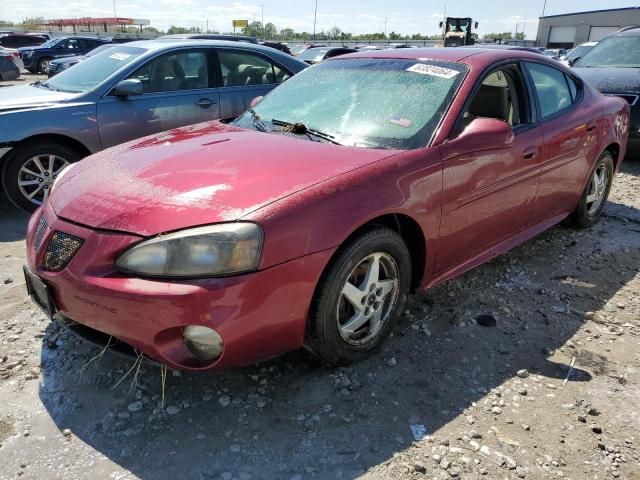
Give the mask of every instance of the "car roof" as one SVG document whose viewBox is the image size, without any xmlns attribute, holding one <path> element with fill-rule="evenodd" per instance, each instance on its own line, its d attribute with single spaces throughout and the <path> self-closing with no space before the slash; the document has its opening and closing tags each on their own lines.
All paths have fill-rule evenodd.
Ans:
<svg viewBox="0 0 640 480">
<path fill-rule="evenodd" d="M 610 35 L 611 36 L 640 36 L 640 27 L 636 26 L 630 26 L 622 29 Z"/>
<path fill-rule="evenodd" d="M 448 62 L 477 63 L 485 64 L 496 61 L 517 58 L 540 60 L 545 58 L 538 53 L 514 49 L 495 49 L 478 47 L 472 48 L 439 48 L 434 48 L 396 49 L 360 51 L 339 57 L 340 59 L 351 58 L 370 58 L 391 59 L 414 60 L 432 60 Z"/>
<path fill-rule="evenodd" d="M 121 45 L 128 47 L 137 47 L 149 50 L 161 50 L 170 49 L 179 46 L 195 46 L 214 46 L 236 48 L 243 48 L 269 52 L 278 51 L 272 48 L 258 44 L 247 42 L 242 42 L 223 40 L 195 39 L 173 38 L 165 38 L 167 37 L 150 40 L 140 40 L 126 43 Z"/>
</svg>

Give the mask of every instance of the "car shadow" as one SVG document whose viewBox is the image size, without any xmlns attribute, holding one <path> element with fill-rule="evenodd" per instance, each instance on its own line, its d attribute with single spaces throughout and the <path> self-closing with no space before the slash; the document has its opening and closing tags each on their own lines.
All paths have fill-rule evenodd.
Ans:
<svg viewBox="0 0 640 480">
<path fill-rule="evenodd" d="M 638 215 L 637 209 L 611 203 L 607 209 L 616 213 L 589 230 L 579 231 L 558 227 L 455 280 L 413 296 L 400 323 L 382 350 L 363 362 L 347 368 L 324 369 L 305 353 L 297 352 L 254 366 L 215 374 L 169 374 L 162 388 L 161 368 L 144 362 L 137 376 L 133 361 L 107 354 L 99 359 L 98 351 L 52 323 L 43 339 L 41 401 L 60 430 L 69 428 L 75 436 L 140 479 L 209 478 L 354 478 L 408 448 L 414 440 L 409 425 L 422 423 L 430 435 L 457 418 L 476 402 L 482 402 L 488 393 L 513 378 L 520 369 L 527 369 L 534 381 L 559 385 L 568 374 L 572 355 L 578 358 L 568 382 L 589 382 L 593 375 L 607 374 L 606 367 L 584 347 L 566 344 L 585 323 L 585 312 L 599 310 L 640 271 L 640 252 L 637 248 L 638 234 L 615 216 Z M 483 313 L 496 319 L 496 327 L 483 327 L 474 320 Z"/>
<path fill-rule="evenodd" d="M 23 240 L 26 234 L 26 227 L 30 215 L 12 206 L 7 199 L 0 193 L 0 243 L 5 242 L 13 242 Z"/>
</svg>

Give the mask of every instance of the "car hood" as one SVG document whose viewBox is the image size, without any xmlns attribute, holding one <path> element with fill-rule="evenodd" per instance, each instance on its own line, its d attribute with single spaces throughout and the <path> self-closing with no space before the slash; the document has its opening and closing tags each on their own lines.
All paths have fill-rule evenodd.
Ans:
<svg viewBox="0 0 640 480">
<path fill-rule="evenodd" d="M 574 67 L 573 71 L 594 87 L 604 93 L 640 93 L 640 68 L 610 68 Z"/>
<path fill-rule="evenodd" d="M 28 85 L 10 87 L 0 88 L 0 113 L 15 110 L 21 110 L 31 108 L 38 108 L 47 107 L 57 103 L 71 98 L 78 95 L 74 93 L 55 91 Z"/>
<path fill-rule="evenodd" d="M 358 149 L 311 141 L 293 137 L 239 129 L 216 121 L 178 129 L 129 143 L 98 153 L 73 166 L 59 182 L 50 198 L 50 203 L 57 215 L 65 219 L 94 228 L 119 231 L 148 236 L 194 226 L 236 220 L 266 205 L 325 180 L 392 155 L 398 152 L 387 150 Z"/>
</svg>

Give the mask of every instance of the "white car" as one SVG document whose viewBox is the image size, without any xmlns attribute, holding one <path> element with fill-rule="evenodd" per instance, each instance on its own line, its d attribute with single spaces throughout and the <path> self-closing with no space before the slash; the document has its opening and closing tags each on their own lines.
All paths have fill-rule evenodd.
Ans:
<svg viewBox="0 0 640 480">
<path fill-rule="evenodd" d="M 8 48 L 0 46 L 0 55 L 12 55 L 12 59 L 13 61 L 21 72 L 24 70 L 24 65 L 22 60 L 17 49 Z"/>
<path fill-rule="evenodd" d="M 576 61 L 583 56 L 600 42 L 593 41 L 584 43 L 578 46 L 559 59 L 560 62 L 570 67 Z"/>
</svg>

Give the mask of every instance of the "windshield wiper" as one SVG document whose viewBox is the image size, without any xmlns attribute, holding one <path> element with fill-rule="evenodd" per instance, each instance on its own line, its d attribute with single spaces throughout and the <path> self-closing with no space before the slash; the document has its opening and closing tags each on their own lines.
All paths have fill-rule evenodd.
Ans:
<svg viewBox="0 0 640 480">
<path fill-rule="evenodd" d="M 258 130 L 262 132 L 266 132 L 267 128 L 263 121 L 262 121 L 260 117 L 254 109 L 253 107 L 249 107 L 247 110 L 250 114 L 254 125 Z"/>
<path fill-rule="evenodd" d="M 58 91 L 57 89 L 39 80 L 38 80 L 31 84 L 34 86 L 41 87 L 54 91 Z"/>
<path fill-rule="evenodd" d="M 337 145 L 342 145 L 337 141 L 336 141 L 334 136 L 320 131 L 308 128 L 304 123 L 293 123 L 274 119 L 270 120 L 273 125 L 285 127 L 285 132 L 316 137 Z"/>
</svg>

